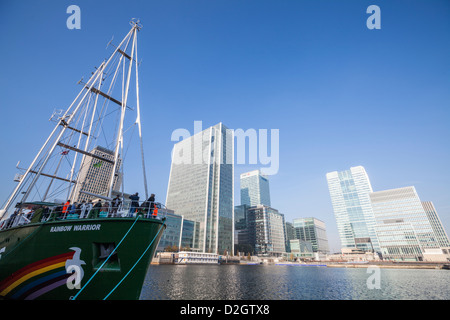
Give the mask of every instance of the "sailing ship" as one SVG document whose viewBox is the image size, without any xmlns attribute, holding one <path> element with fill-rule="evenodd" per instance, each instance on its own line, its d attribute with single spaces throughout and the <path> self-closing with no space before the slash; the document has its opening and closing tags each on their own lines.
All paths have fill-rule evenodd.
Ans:
<svg viewBox="0 0 450 320">
<path fill-rule="evenodd" d="M 156 213 L 162 205 L 154 202 L 154 198 L 148 196 L 140 115 L 138 75 L 137 35 L 143 26 L 134 18 L 130 23 L 131 29 L 118 46 L 106 46 L 114 48 L 112 54 L 97 67 L 86 82 L 80 81 L 82 89 L 65 111 L 55 111 L 50 120 L 56 122 L 55 127 L 29 166 L 16 176 L 17 184 L 0 212 L 0 299 L 86 299 L 90 300 L 111 299 L 138 300 L 149 265 L 165 228 L 165 218 Z M 139 160 L 139 156 L 129 155 L 128 143 L 132 141 L 136 126 L 138 131 L 140 151 L 146 201 L 140 204 L 136 195 L 124 193 L 124 166 L 130 160 Z M 130 88 L 132 82 L 136 83 L 134 92 Z"/>
</svg>

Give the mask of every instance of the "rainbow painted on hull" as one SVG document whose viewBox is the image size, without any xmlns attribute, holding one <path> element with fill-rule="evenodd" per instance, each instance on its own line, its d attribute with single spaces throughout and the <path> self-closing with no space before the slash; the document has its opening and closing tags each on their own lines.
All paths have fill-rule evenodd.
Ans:
<svg viewBox="0 0 450 320">
<path fill-rule="evenodd" d="M 0 296 L 9 297 L 16 299 L 32 300 L 58 287 L 66 284 L 67 280 L 71 275 L 67 273 L 65 268 L 67 260 L 73 258 L 75 251 L 74 251 L 51 257 L 32 263 L 12 274 L 12 275 L 0 282 Z M 34 281 L 29 282 L 31 279 Z"/>
</svg>

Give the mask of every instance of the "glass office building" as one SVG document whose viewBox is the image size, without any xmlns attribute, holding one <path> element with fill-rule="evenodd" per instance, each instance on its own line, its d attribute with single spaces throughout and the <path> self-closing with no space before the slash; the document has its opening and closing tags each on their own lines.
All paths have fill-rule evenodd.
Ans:
<svg viewBox="0 0 450 320">
<path fill-rule="evenodd" d="M 422 205 L 427 215 L 429 221 L 432 227 L 435 234 L 437 240 L 441 248 L 447 248 L 443 250 L 448 250 L 450 247 L 450 242 L 447 234 L 444 228 L 435 208 L 432 202 L 430 201 L 424 201 L 423 200 Z"/>
<path fill-rule="evenodd" d="M 198 238 L 195 236 L 199 231 L 199 224 L 200 223 L 189 220 L 183 218 L 182 223 L 182 228 L 180 244 L 179 246 L 181 250 L 185 251 L 189 251 L 193 248 L 197 248 L 198 246 L 198 242 L 193 242 Z"/>
<path fill-rule="evenodd" d="M 271 206 L 270 201 L 269 181 L 265 176 L 261 174 L 260 170 L 255 170 L 250 172 L 244 173 L 240 175 L 240 187 L 241 203 L 242 205 L 255 206 L 260 205 Z"/>
<path fill-rule="evenodd" d="M 285 240 L 285 226 L 284 215 L 278 212 L 278 210 L 262 205 L 250 207 L 247 210 L 247 217 L 248 239 L 249 243 L 253 248 L 256 255 L 267 256 L 281 256 L 286 251 Z"/>
<path fill-rule="evenodd" d="M 198 231 L 194 232 L 193 250 L 221 254 L 225 252 L 231 253 L 233 249 L 233 231 L 234 225 L 233 218 L 234 214 L 233 205 L 233 132 L 220 123 L 175 144 L 172 155 L 172 162 L 166 200 L 166 205 L 184 218 L 198 223 Z"/>
<path fill-rule="evenodd" d="M 195 247 L 194 243 L 195 233 L 198 232 L 198 223 L 186 219 L 182 216 L 175 214 L 173 210 L 162 208 L 158 210 L 158 215 L 165 217 L 166 228 L 164 231 L 157 248 L 158 252 L 166 251 L 170 247 L 176 247 L 180 250 L 191 250 L 191 248 Z"/>
<path fill-rule="evenodd" d="M 329 249 L 326 231 L 325 223 L 318 219 L 310 217 L 312 218 L 299 218 L 293 220 L 293 224 L 295 239 L 302 240 L 306 242 L 310 242 L 312 246 L 312 251 L 327 254 L 329 253 Z"/>
<path fill-rule="evenodd" d="M 371 193 L 370 196 L 376 223 L 376 230 L 381 249 L 383 259 L 409 261 L 422 261 L 427 252 L 433 252 L 440 251 L 440 246 L 429 219 L 414 187 L 412 186 L 402 188 L 380 191 Z"/>
<path fill-rule="evenodd" d="M 240 252 L 247 254 L 254 252 L 254 247 L 249 243 L 248 224 L 248 211 L 249 205 L 240 205 L 234 207 L 235 235 L 234 241 L 235 247 L 235 253 Z"/>
<path fill-rule="evenodd" d="M 289 241 L 290 243 L 289 245 L 291 249 L 291 255 L 288 256 L 290 256 L 303 259 L 313 259 L 314 257 L 314 253 L 312 243 L 310 242 L 299 239 L 294 239 Z"/>
<path fill-rule="evenodd" d="M 291 252 L 290 240 L 292 240 L 296 239 L 295 234 L 295 230 L 293 224 L 290 222 L 285 222 L 285 242 L 286 252 Z"/>
<path fill-rule="evenodd" d="M 249 207 L 248 205 L 235 206 L 235 236 L 236 252 L 247 253 L 263 256 L 279 256 L 286 252 L 286 243 L 284 215 L 277 210 L 267 206 L 261 205 Z"/>
<path fill-rule="evenodd" d="M 367 174 L 363 166 L 351 167 L 350 170 L 330 172 L 326 174 L 332 204 L 337 224 L 338 231 L 342 248 L 357 248 L 364 251 L 374 251 L 378 252 L 380 250 L 375 230 L 375 221 L 369 195 L 373 191 Z"/>
<path fill-rule="evenodd" d="M 173 210 L 162 208 L 158 210 L 158 214 L 165 217 L 166 228 L 164 231 L 158 244 L 157 251 L 165 251 L 169 247 L 179 246 L 182 228 L 183 220 L 181 216 L 174 214 Z"/>
</svg>

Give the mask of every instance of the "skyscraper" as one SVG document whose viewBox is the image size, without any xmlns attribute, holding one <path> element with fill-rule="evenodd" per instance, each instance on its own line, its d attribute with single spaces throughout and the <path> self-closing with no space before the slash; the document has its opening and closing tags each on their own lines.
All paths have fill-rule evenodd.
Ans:
<svg viewBox="0 0 450 320">
<path fill-rule="evenodd" d="M 380 191 L 371 193 L 370 196 L 376 222 L 376 230 L 380 246 L 383 259 L 396 260 L 413 260 L 417 261 L 428 260 L 427 256 L 442 254 L 438 240 L 425 210 L 414 187 L 407 187 Z"/>
<path fill-rule="evenodd" d="M 446 250 L 450 248 L 450 241 L 434 206 L 432 202 L 430 201 L 424 201 L 423 200 L 422 205 L 427 215 L 436 237 L 439 244 L 442 248 L 448 248 L 444 250 Z"/>
<path fill-rule="evenodd" d="M 286 251 L 285 238 L 285 226 L 284 215 L 277 210 L 267 206 L 261 205 L 257 205 L 247 209 L 248 239 L 249 243 L 253 248 L 256 255 L 263 255 L 280 256 Z"/>
<path fill-rule="evenodd" d="M 375 222 L 369 194 L 373 191 L 367 174 L 365 170 L 362 166 L 356 166 L 344 171 L 336 172 L 338 171 L 331 172 L 326 175 L 333 208 L 337 223 L 342 248 L 357 248 L 366 251 L 379 251 L 379 247 L 377 237 L 375 231 Z"/>
<path fill-rule="evenodd" d="M 244 173 L 240 175 L 240 182 L 241 204 L 244 205 L 253 206 L 260 205 L 271 206 L 270 201 L 269 181 L 265 176 L 261 174 L 260 170 L 255 170 L 250 172 Z"/>
<path fill-rule="evenodd" d="M 245 205 L 234 206 L 234 240 L 235 248 L 236 252 L 246 252 L 244 253 L 254 252 L 253 246 L 249 243 L 248 216 L 248 212 L 249 206 Z"/>
<path fill-rule="evenodd" d="M 252 253 L 258 255 L 272 255 L 279 256 L 286 251 L 287 242 L 286 229 L 286 224 L 284 220 L 284 215 L 275 209 L 264 205 L 259 205 L 250 207 L 246 205 L 235 206 L 235 235 L 236 251 L 248 253 Z"/>
<path fill-rule="evenodd" d="M 230 255 L 233 251 L 233 231 L 234 227 L 233 192 L 233 133 L 220 123 L 177 143 L 173 149 L 172 162 L 166 200 L 167 207 L 171 208 L 175 213 L 195 222 L 196 228 L 194 232 L 193 249 L 202 252 L 209 252 L 221 254 L 226 250 Z"/>
</svg>

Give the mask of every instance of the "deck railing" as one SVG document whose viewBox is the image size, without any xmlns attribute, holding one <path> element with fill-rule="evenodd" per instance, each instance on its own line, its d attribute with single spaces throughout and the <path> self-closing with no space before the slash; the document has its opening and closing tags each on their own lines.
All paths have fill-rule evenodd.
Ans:
<svg viewBox="0 0 450 320">
<path fill-rule="evenodd" d="M 0 221 L 0 230 L 2 230 L 31 223 L 38 223 L 50 221 L 56 221 L 76 219 L 116 218 L 127 218 L 136 217 L 136 215 L 142 215 L 143 218 L 150 219 L 161 219 L 165 217 L 167 212 L 166 208 L 163 204 L 156 202 L 152 205 L 145 201 L 134 203 L 130 200 L 125 200 L 117 206 L 113 206 L 111 202 L 107 201 L 99 201 L 79 204 L 75 203 L 74 207 L 67 207 L 63 204 L 56 206 L 49 206 L 43 205 L 39 206 L 35 206 L 30 209 L 27 207 L 19 208 L 7 219 Z"/>
</svg>

